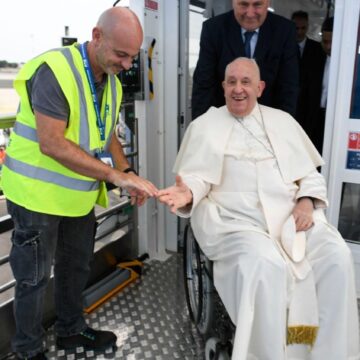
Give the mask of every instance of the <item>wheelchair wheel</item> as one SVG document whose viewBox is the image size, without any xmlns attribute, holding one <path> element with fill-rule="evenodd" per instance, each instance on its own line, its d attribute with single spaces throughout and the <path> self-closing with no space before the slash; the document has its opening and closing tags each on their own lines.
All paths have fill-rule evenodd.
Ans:
<svg viewBox="0 0 360 360">
<path fill-rule="evenodd" d="M 187 305 L 191 319 L 196 325 L 199 322 L 202 310 L 202 294 L 203 292 L 201 270 L 200 250 L 198 245 L 194 238 L 190 224 L 187 224 L 184 231 L 184 239 L 183 262 L 184 270 L 185 290 Z"/>
<path fill-rule="evenodd" d="M 211 337 L 206 341 L 205 352 L 205 359 L 208 360 L 230 360 L 231 357 L 230 357 L 227 344 L 223 345 L 219 339 L 215 337 Z"/>
<path fill-rule="evenodd" d="M 211 263 L 202 252 L 193 234 L 190 224 L 185 227 L 184 236 L 184 249 L 183 258 L 186 301 L 191 319 L 195 324 L 200 334 L 204 335 L 208 333 L 212 326 L 214 308 L 213 303 L 212 267 Z"/>
</svg>

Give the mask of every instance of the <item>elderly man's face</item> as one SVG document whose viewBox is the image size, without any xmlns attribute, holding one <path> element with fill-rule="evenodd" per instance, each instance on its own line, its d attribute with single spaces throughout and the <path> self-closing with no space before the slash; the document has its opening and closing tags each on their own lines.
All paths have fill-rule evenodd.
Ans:
<svg viewBox="0 0 360 360">
<path fill-rule="evenodd" d="M 257 101 L 257 98 L 260 97 L 265 86 L 264 82 L 260 80 L 258 70 L 253 62 L 247 59 L 239 59 L 241 60 L 236 60 L 227 67 L 225 78 L 223 82 L 224 94 L 227 107 L 230 113 L 236 116 L 241 117 L 245 116 L 251 113 Z"/>
<path fill-rule="evenodd" d="M 241 27 L 249 31 L 252 31 L 260 27 L 264 22 L 266 18 L 267 14 L 267 9 L 269 5 L 269 0 L 233 0 L 233 8 L 235 17 Z"/>
</svg>

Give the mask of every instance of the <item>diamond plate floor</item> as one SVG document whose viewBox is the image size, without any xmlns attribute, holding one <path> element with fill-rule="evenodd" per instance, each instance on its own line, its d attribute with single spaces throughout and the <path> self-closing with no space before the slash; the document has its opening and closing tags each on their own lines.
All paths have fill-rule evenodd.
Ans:
<svg viewBox="0 0 360 360">
<path fill-rule="evenodd" d="M 174 254 L 166 261 L 162 262 L 155 260 L 145 263 L 142 277 L 138 279 L 97 309 L 91 314 L 86 316 L 88 323 L 91 327 L 114 331 L 118 337 L 116 349 L 99 354 L 79 348 L 74 351 L 57 350 L 55 344 L 55 337 L 53 328 L 48 329 L 47 342 L 48 351 L 47 355 L 50 360 L 111 359 L 136 360 L 172 360 L 176 359 L 189 360 L 204 360 L 204 342 L 190 321 L 187 310 L 184 292 L 182 268 L 182 255 Z"/>
<path fill-rule="evenodd" d="M 58 351 L 55 346 L 55 336 L 52 328 L 48 331 L 47 344 L 49 351 L 47 355 L 50 360 L 61 359 L 71 360 L 86 359 L 113 359 L 136 360 L 148 359 L 155 360 L 171 360 L 175 359 L 190 360 L 203 359 L 204 343 L 189 319 L 185 299 L 182 270 L 182 255 L 174 254 L 165 262 L 153 260 L 145 264 L 142 277 L 130 285 L 92 313 L 86 316 L 88 322 L 91 327 L 114 331 L 118 337 L 117 344 L 117 349 L 100 354 L 96 354 L 92 351 L 86 351 L 82 348 L 78 348 L 74 351 Z"/>
</svg>

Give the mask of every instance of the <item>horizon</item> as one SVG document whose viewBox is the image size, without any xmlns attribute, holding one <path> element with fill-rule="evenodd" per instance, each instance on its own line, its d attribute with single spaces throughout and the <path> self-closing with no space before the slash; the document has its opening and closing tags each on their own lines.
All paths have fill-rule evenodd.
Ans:
<svg viewBox="0 0 360 360">
<path fill-rule="evenodd" d="M 108 8 L 112 7 L 114 1 L 92 0 L 62 0 L 61 3 L 47 0 L 20 0 L 16 2 L 6 2 L 2 8 L 2 19 L 0 23 L 0 61 L 4 60 L 10 63 L 24 63 L 41 53 L 53 48 L 62 46 L 61 41 L 61 37 L 76 37 L 79 42 L 90 40 L 92 28 L 96 25 L 98 19 L 101 13 Z M 123 0 L 117 5 L 122 6 L 128 6 L 130 0 Z M 65 26 L 70 31 L 66 34 Z"/>
</svg>

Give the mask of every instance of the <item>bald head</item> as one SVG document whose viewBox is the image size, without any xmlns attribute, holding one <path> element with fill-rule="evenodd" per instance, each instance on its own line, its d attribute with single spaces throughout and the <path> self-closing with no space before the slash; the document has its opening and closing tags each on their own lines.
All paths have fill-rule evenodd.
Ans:
<svg viewBox="0 0 360 360">
<path fill-rule="evenodd" d="M 93 70 L 97 74 L 100 79 L 104 73 L 111 74 L 117 74 L 123 70 L 127 70 L 131 68 L 134 58 L 138 55 L 143 39 L 143 31 L 139 20 L 135 13 L 129 9 L 122 7 L 113 7 L 103 12 L 100 17 L 95 28 L 92 30 L 92 40 L 89 44 L 88 49 Z"/>
<path fill-rule="evenodd" d="M 242 66 L 243 65 L 251 69 L 252 69 L 253 75 L 254 80 L 259 81 L 260 79 L 260 70 L 255 60 L 253 59 L 248 58 L 244 57 L 239 57 L 234 60 L 227 65 L 225 69 L 225 79 L 231 68 L 235 67 L 237 68 Z"/>
<path fill-rule="evenodd" d="M 105 35 L 109 36 L 113 33 L 118 31 L 123 32 L 126 30 L 128 30 L 137 34 L 143 36 L 142 29 L 140 22 L 137 16 L 134 12 L 127 8 L 119 7 L 113 7 L 108 9 L 101 14 L 97 23 L 97 27 L 101 29 Z"/>
</svg>

